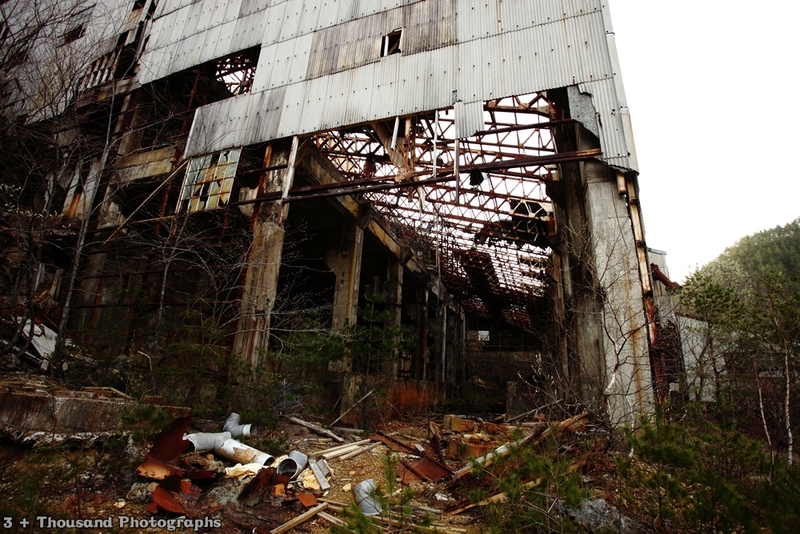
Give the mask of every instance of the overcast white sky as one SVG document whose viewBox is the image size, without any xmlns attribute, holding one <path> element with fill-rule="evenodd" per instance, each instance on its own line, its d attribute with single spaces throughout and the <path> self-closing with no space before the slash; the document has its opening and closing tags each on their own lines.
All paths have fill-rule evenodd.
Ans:
<svg viewBox="0 0 800 534">
<path fill-rule="evenodd" d="M 764 0 L 760 2 L 709 0 L 658 2 L 638 0 L 609 0 L 624 85 L 631 114 L 640 170 L 641 199 L 648 247 L 666 251 L 670 275 L 677 282 L 744 236 L 800 218 L 800 175 L 798 157 L 800 141 L 800 47 L 797 27 L 800 22 L 800 0 Z"/>
</svg>

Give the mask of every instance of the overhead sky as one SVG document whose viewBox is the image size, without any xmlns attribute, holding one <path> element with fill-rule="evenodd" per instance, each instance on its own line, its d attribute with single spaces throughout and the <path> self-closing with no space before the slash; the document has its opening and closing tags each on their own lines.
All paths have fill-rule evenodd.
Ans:
<svg viewBox="0 0 800 534">
<path fill-rule="evenodd" d="M 670 276 L 680 282 L 697 267 L 709 262 L 742 237 L 800 218 L 800 169 L 800 45 L 797 38 L 800 0 L 764 0 L 760 2 L 721 0 L 654 2 L 638 0 L 609 0 L 627 100 L 631 112 L 640 173 L 641 199 L 648 247 L 666 251 Z"/>
</svg>

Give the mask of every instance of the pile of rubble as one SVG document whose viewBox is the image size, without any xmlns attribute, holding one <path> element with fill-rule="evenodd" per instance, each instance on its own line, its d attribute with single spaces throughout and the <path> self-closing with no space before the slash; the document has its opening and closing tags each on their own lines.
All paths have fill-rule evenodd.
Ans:
<svg viewBox="0 0 800 534">
<path fill-rule="evenodd" d="M 242 442 L 257 435 L 257 429 L 248 424 L 241 424 L 239 414 L 232 413 L 219 433 L 188 433 L 191 418 L 180 418 L 162 432 L 136 472 L 144 481 L 134 483 L 126 499 L 132 502 L 149 502 L 148 508 L 153 514 L 165 512 L 191 518 L 219 517 L 223 522 L 251 532 L 283 533 L 311 520 L 320 525 L 346 525 L 339 515 L 347 506 L 358 505 L 363 513 L 378 522 L 393 525 L 399 520 L 375 498 L 376 476 L 362 480 L 353 478 L 358 473 L 348 461 L 368 452 L 373 458 L 384 456 L 390 450 L 396 452 L 397 476 L 401 483 L 427 486 L 427 491 L 418 492 L 428 501 L 415 501 L 410 517 L 402 518 L 416 530 L 457 534 L 469 532 L 464 528 L 472 519 L 459 520 L 452 517 L 471 508 L 502 500 L 503 496 L 494 496 L 475 504 L 460 496 L 459 485 L 472 474 L 474 465 L 490 466 L 498 458 L 508 454 L 515 445 L 541 440 L 554 428 L 574 430 L 586 424 L 586 415 L 567 419 L 554 427 L 539 421 L 516 426 L 447 415 L 441 423 L 429 422 L 428 437 L 414 436 L 382 427 L 367 438 L 353 435 L 343 437 L 333 431 L 297 418 L 288 418 L 293 423 L 323 437 L 298 440 L 296 448 L 276 457 Z M 432 523 L 431 528 L 414 525 L 414 521 Z M 507 440 L 514 433 L 525 436 L 514 441 Z M 354 434 L 346 429 L 335 429 L 341 434 Z"/>
</svg>

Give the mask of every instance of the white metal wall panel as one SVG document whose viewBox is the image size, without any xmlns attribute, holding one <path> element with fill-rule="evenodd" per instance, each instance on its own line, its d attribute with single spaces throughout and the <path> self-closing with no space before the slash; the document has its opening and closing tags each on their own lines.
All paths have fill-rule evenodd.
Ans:
<svg viewBox="0 0 800 534">
<path fill-rule="evenodd" d="M 233 45 L 236 41 L 235 37 L 236 27 L 236 21 L 234 20 L 219 25 L 219 37 L 213 50 L 212 58 L 216 58 L 228 55 L 230 53 L 236 50 Z"/>
<path fill-rule="evenodd" d="M 500 30 L 500 26 L 498 22 L 499 16 L 497 9 L 497 0 L 458 0 L 456 5 L 457 19 L 457 40 L 459 43 L 490 36 L 498 34 Z"/>
<path fill-rule="evenodd" d="M 338 0 L 339 6 L 336 23 L 339 24 L 353 20 L 358 18 L 359 9 L 358 0 Z"/>
<path fill-rule="evenodd" d="M 232 50 L 242 50 L 256 46 L 262 45 L 262 39 L 266 22 L 266 10 L 262 10 L 242 17 L 235 21 L 235 25 L 234 38 L 231 47 Z"/>
<path fill-rule="evenodd" d="M 279 40 L 283 18 L 286 11 L 287 3 L 285 2 L 275 5 L 273 5 L 267 10 L 265 31 L 262 42 L 265 44 L 270 44 L 277 43 Z"/>
<path fill-rule="evenodd" d="M 270 88 L 289 84 L 289 72 L 291 65 L 294 52 L 295 42 L 294 40 L 278 42 L 276 46 L 276 51 L 270 83 Z"/>
<path fill-rule="evenodd" d="M 506 65 L 507 62 L 504 47 L 504 36 L 502 34 L 492 38 L 481 39 L 483 63 L 484 71 L 482 76 L 481 101 L 503 97 L 508 95 L 506 75 L 507 70 Z"/>
<path fill-rule="evenodd" d="M 603 5 L 601 0 L 572 0 L 569 2 L 564 3 L 563 11 L 566 17 L 574 17 L 582 15 L 601 11 Z"/>
<path fill-rule="evenodd" d="M 539 0 L 535 2 L 520 2 L 512 0 L 499 0 L 499 15 L 501 30 L 505 32 L 514 31 L 533 26 L 535 18 L 536 6 L 543 3 L 546 3 L 551 0 Z"/>
<path fill-rule="evenodd" d="M 343 117 L 343 102 L 346 102 L 347 96 L 347 89 L 348 72 L 341 72 L 329 76 L 328 92 L 323 117 L 323 129 L 329 129 L 335 127 Z"/>
<path fill-rule="evenodd" d="M 323 29 L 332 25 L 333 25 L 338 18 L 339 2 L 338 0 L 323 0 L 320 4 L 319 11 L 320 11 L 317 29 Z"/>
<path fill-rule="evenodd" d="M 262 107 L 263 111 L 261 115 L 253 117 L 257 122 L 258 140 L 267 139 L 274 139 L 278 137 L 278 130 L 284 103 L 286 91 L 286 86 L 280 88 L 264 92 L 265 96 L 266 107 Z M 251 101 L 254 105 L 264 104 L 254 97 Z"/>
<path fill-rule="evenodd" d="M 576 59 L 580 65 L 580 70 L 577 74 L 580 81 L 592 81 L 612 77 L 613 70 L 609 57 L 609 52 L 607 46 L 602 46 L 605 42 L 605 31 L 601 12 L 597 11 L 588 15 L 573 18 L 567 28 L 568 34 L 568 39 L 572 44 Z"/>
<path fill-rule="evenodd" d="M 534 9 L 533 25 L 536 26 L 560 21 L 563 17 L 563 12 L 562 7 L 564 3 L 560 0 L 539 0 L 541 1 L 532 2 Z"/>
<path fill-rule="evenodd" d="M 306 0 L 303 6 L 301 17 L 300 17 L 298 33 L 303 34 L 314 32 L 318 27 L 321 9 L 318 0 Z"/>
<path fill-rule="evenodd" d="M 415 86 L 420 55 L 420 53 L 412 56 L 400 58 L 399 71 L 399 75 L 396 81 L 397 86 L 396 95 L 395 107 L 397 115 L 406 115 L 414 112 L 414 106 L 417 95 L 415 91 Z"/>
<path fill-rule="evenodd" d="M 294 48 L 288 73 L 288 82 L 289 84 L 304 80 L 307 72 L 313 37 L 313 34 L 307 34 L 291 41 L 294 45 Z"/>
<path fill-rule="evenodd" d="M 286 3 L 286 6 L 280 26 L 280 31 L 278 39 L 281 41 L 287 40 L 298 36 L 301 18 L 303 11 L 303 4 L 302 0 L 292 0 Z"/>
<path fill-rule="evenodd" d="M 385 58 L 377 64 L 372 100 L 373 116 L 373 120 L 396 115 L 397 87 L 397 81 L 399 74 L 400 57 L 395 55 Z"/>
<path fill-rule="evenodd" d="M 483 102 L 466 103 L 458 102 L 454 105 L 455 125 L 455 134 L 457 138 L 464 138 L 469 137 L 484 129 Z"/>
<path fill-rule="evenodd" d="M 614 159 L 626 162 L 623 166 L 627 167 L 629 152 L 627 147 L 619 103 L 616 97 L 616 91 L 613 80 L 608 79 L 578 85 L 580 90 L 591 95 L 593 104 L 600 118 L 599 125 L 600 137 L 604 158 L 609 160 Z"/>
<path fill-rule="evenodd" d="M 253 92 L 255 93 L 269 89 L 272 78 L 272 71 L 275 64 L 275 55 L 278 50 L 278 44 L 273 44 L 262 47 L 258 57 L 258 63 L 256 66 L 256 73 L 253 82 Z"/>
<path fill-rule="evenodd" d="M 457 96 L 459 100 L 466 102 L 472 102 L 481 98 L 483 94 L 484 69 L 482 39 L 476 39 L 459 45 L 459 55 Z"/>
<path fill-rule="evenodd" d="M 300 129 L 300 124 L 302 117 L 303 108 L 305 101 L 305 93 L 306 83 L 299 83 L 287 87 L 278 128 L 278 138 L 294 136 Z"/>
<path fill-rule="evenodd" d="M 454 103 L 453 98 L 453 91 L 455 87 L 457 64 L 457 47 L 448 47 L 434 50 L 430 53 L 429 74 L 428 72 L 429 79 L 426 89 L 425 101 L 430 109 L 439 109 L 449 107 Z"/>
<path fill-rule="evenodd" d="M 320 77 L 309 81 L 308 80 L 305 95 L 305 102 L 303 110 L 302 130 L 306 131 L 317 131 L 323 129 L 323 115 L 326 103 L 328 92 L 328 77 Z M 358 69 L 362 71 L 367 69 Z"/>
<path fill-rule="evenodd" d="M 240 8 L 238 16 L 239 18 L 243 17 L 259 12 L 266 10 L 269 6 L 270 2 L 262 0 L 241 0 Z"/>
</svg>

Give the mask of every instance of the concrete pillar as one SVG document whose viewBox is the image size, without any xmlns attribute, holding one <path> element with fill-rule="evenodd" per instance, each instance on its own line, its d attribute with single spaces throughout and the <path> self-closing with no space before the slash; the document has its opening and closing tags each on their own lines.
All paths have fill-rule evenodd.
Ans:
<svg viewBox="0 0 800 534">
<path fill-rule="evenodd" d="M 256 372 L 264 368 L 269 344 L 270 316 L 275 303 L 285 234 L 284 229 L 278 223 L 281 216 L 285 217 L 288 206 L 262 205 L 258 203 L 253 215 L 253 240 L 247 261 L 247 267 L 240 302 L 240 312 L 233 347 L 234 352 Z M 263 176 L 259 188 L 260 193 L 280 191 L 290 186 L 285 183 L 293 175 L 286 168 L 268 172 Z M 264 161 L 265 167 L 287 164 L 290 157 L 289 147 L 269 146 L 266 150 Z"/>
<path fill-rule="evenodd" d="M 426 288 L 422 287 L 417 291 L 416 314 L 417 347 L 416 348 L 413 369 L 413 378 L 416 380 L 425 380 L 425 371 L 427 355 L 428 319 L 428 292 Z"/>
<path fill-rule="evenodd" d="M 652 411 L 653 396 L 650 366 L 647 318 L 644 307 L 642 283 L 640 277 L 637 245 L 626 200 L 618 191 L 616 180 L 609 180 L 609 168 L 600 162 L 587 162 L 585 166 L 586 188 L 586 207 L 594 264 L 594 273 L 599 293 L 603 297 L 602 312 L 598 319 L 604 335 L 605 377 L 603 389 L 612 423 L 635 423 L 638 416 Z"/>
<path fill-rule="evenodd" d="M 345 221 L 342 233 L 342 238 L 338 247 L 329 251 L 324 260 L 336 276 L 336 280 L 332 326 L 334 330 L 341 330 L 348 324 L 356 325 L 357 313 L 364 234 L 363 230 L 353 221 Z"/>
<path fill-rule="evenodd" d="M 555 203 L 558 222 L 558 242 L 554 248 L 553 274 L 557 283 L 553 303 L 559 333 L 555 357 L 558 373 L 564 374 L 561 388 L 568 397 L 582 398 L 583 402 L 605 410 L 613 424 L 635 423 L 637 415 L 651 412 L 653 399 L 648 336 L 648 322 L 643 297 L 648 295 L 640 275 L 639 247 L 644 243 L 635 233 L 634 223 L 640 223 L 638 212 L 633 222 L 624 180 L 619 180 L 616 172 L 601 161 L 561 164 L 560 183 L 548 185 L 548 193 Z M 560 150 L 583 150 L 599 147 L 599 140 L 585 125 L 577 124 L 556 134 L 556 142 Z M 560 105 L 575 115 L 577 105 L 574 98 L 554 93 L 553 98 L 561 98 Z"/>
<path fill-rule="evenodd" d="M 240 313 L 234 343 L 234 351 L 256 371 L 263 368 L 266 362 L 265 358 L 268 349 L 270 322 L 270 317 L 275 301 L 285 233 L 282 227 L 269 220 L 259 220 L 255 226 L 252 246 L 247 269 L 240 308 Z"/>
<path fill-rule="evenodd" d="M 390 317 L 386 324 L 387 327 L 396 328 L 400 333 L 402 314 L 402 299 L 404 268 L 400 261 L 393 258 L 389 260 L 387 278 L 387 307 Z M 382 364 L 382 371 L 384 375 L 395 377 L 398 375 L 398 361 L 399 355 L 395 349 L 395 354 Z M 398 335 L 396 342 L 400 340 Z"/>
</svg>

